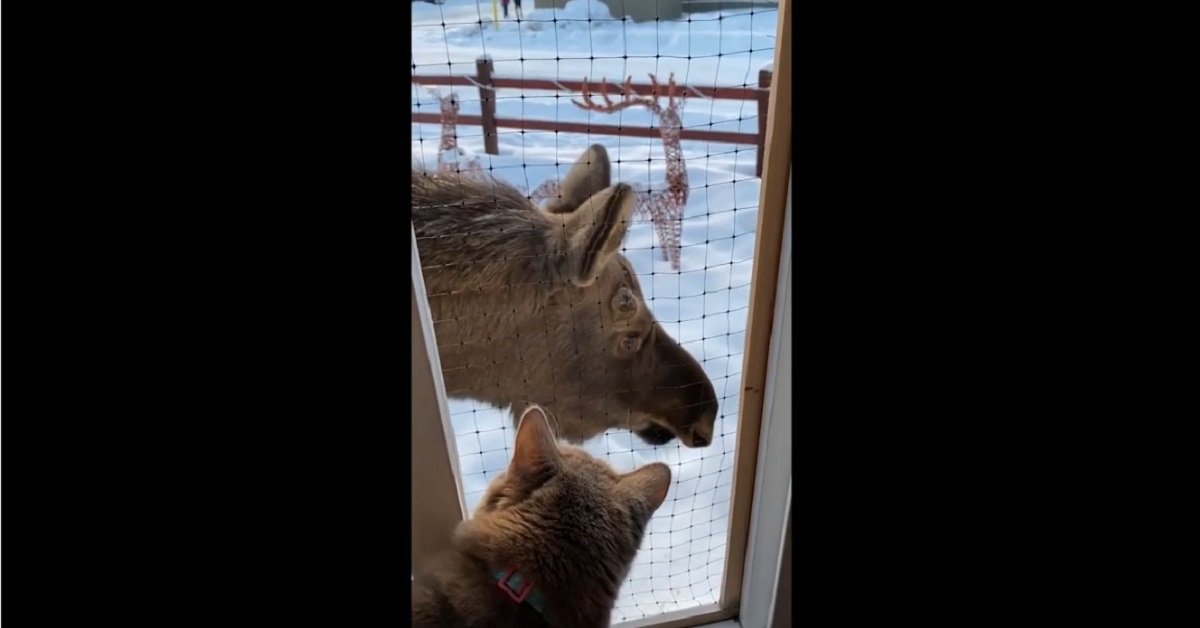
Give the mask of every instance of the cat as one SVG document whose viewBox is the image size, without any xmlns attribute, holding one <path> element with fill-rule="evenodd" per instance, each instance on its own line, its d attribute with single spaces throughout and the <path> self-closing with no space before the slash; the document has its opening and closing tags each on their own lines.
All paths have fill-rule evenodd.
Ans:
<svg viewBox="0 0 1200 628">
<path fill-rule="evenodd" d="M 652 514 L 663 504 L 672 478 L 669 466 L 653 462 L 623 475 L 579 448 L 557 442 L 543 408 L 532 405 L 520 416 L 512 459 L 506 470 L 492 481 L 471 518 L 459 524 L 453 532 L 452 548 L 434 557 L 414 573 L 412 626 L 477 628 L 546 626 L 582 628 L 608 626 L 618 593 L 631 567 Z"/>
</svg>

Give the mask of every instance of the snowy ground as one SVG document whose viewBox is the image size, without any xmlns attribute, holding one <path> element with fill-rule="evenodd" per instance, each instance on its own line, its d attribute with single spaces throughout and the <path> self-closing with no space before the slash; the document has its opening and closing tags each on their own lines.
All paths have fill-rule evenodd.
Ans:
<svg viewBox="0 0 1200 628">
<path fill-rule="evenodd" d="M 722 407 L 713 444 L 706 449 L 685 449 L 676 442 L 654 449 L 624 431 L 611 431 L 584 446 L 623 471 L 654 460 L 671 465 L 674 483 L 663 507 L 656 513 L 614 615 L 618 622 L 717 601 L 723 571 L 744 338 L 759 191 L 754 146 L 684 141 L 691 192 L 683 223 L 681 271 L 675 271 L 663 260 L 650 224 L 638 223 L 629 229 L 624 252 L 634 265 L 652 310 L 670 334 L 700 360 L 715 386 Z M 474 0 L 447 0 L 445 5 L 413 4 L 413 74 L 474 75 L 476 57 L 490 55 L 497 76 L 578 80 L 606 76 L 615 83 L 632 74 L 635 82 L 647 82 L 646 74 L 675 72 L 679 84 L 710 86 L 755 86 L 759 70 L 772 61 L 777 11 L 762 10 L 690 15 L 690 20 L 643 23 L 611 19 L 602 6 L 579 0 L 560 11 L 532 9 L 532 0 L 525 0 L 525 20 L 493 23 L 491 2 L 477 5 Z M 665 177 L 661 140 L 500 129 L 500 156 L 484 155 L 481 127 L 460 126 L 457 133 L 460 146 L 480 157 L 484 168 L 528 191 L 549 177 L 559 177 L 591 142 L 604 143 L 614 161 L 615 179 L 660 190 Z M 468 508 L 474 508 L 488 482 L 508 463 L 514 434 L 507 414 L 482 403 L 450 400 Z M 568 101 L 579 94 L 501 90 L 496 94 L 499 117 L 579 121 L 649 127 L 654 122 L 650 113 L 636 108 L 609 115 L 579 110 Z M 756 103 L 692 97 L 682 111 L 683 126 L 754 133 L 758 125 Z M 435 168 L 440 134 L 439 125 L 413 124 L 413 159 Z M 423 86 L 413 86 L 414 111 L 438 112 L 437 104 Z M 462 114 L 479 114 L 478 90 L 458 87 Z"/>
</svg>

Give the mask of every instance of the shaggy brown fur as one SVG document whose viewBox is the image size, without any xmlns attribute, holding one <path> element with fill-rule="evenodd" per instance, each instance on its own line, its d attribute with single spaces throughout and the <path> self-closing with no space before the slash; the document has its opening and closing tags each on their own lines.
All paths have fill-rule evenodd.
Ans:
<svg viewBox="0 0 1200 628">
<path fill-rule="evenodd" d="M 629 223 L 635 194 L 627 184 L 611 185 L 609 160 L 603 147 L 595 144 L 579 159 L 562 184 L 562 197 L 545 211 L 536 208 L 518 190 L 500 181 L 481 182 L 453 174 L 432 175 L 415 169 L 412 174 L 413 220 L 448 395 L 511 407 L 514 421 L 529 403 L 547 407 L 560 437 L 578 443 L 614 427 L 629 429 L 653 445 L 663 444 L 677 436 L 686 447 L 705 447 L 711 443 L 718 406 L 713 386 L 697 361 L 662 329 L 648 308 L 631 264 L 617 252 Z"/>
<path fill-rule="evenodd" d="M 652 514 L 665 500 L 671 479 L 669 467 L 655 462 L 626 474 L 618 474 L 607 464 L 574 447 L 557 443 L 542 409 L 531 406 L 520 419 L 512 461 L 504 474 L 493 480 L 471 519 L 461 522 L 454 532 L 452 549 L 430 560 L 414 574 L 412 626 L 478 628 L 561 626 L 584 628 L 608 626 L 618 592 L 630 569 Z M 500 590 L 494 573 L 512 568 L 538 590 L 545 608 L 540 613 L 529 601 L 517 603 Z"/>
</svg>

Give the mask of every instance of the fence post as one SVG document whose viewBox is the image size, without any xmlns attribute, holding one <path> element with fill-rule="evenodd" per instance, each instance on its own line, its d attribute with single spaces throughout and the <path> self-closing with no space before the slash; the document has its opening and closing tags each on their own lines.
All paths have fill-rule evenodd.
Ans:
<svg viewBox="0 0 1200 628">
<path fill-rule="evenodd" d="M 491 78 L 494 67 L 492 60 L 486 56 L 477 58 L 477 75 L 476 79 L 479 86 L 479 91 L 481 106 L 481 117 L 484 136 L 484 144 L 486 153 L 492 155 L 498 155 L 498 137 L 496 121 L 496 111 L 495 90 L 490 87 L 492 83 Z"/>
<path fill-rule="evenodd" d="M 756 160 L 756 176 L 761 177 L 763 167 L 768 120 L 770 88 L 773 74 L 773 64 L 769 64 L 760 70 L 759 77 L 759 85 L 760 91 L 757 96 L 758 104 L 758 142 Z"/>
</svg>

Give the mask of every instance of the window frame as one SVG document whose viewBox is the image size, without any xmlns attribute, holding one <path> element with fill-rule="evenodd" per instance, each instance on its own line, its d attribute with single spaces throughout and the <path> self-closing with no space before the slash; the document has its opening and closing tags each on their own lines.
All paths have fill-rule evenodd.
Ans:
<svg viewBox="0 0 1200 628">
<path fill-rule="evenodd" d="M 463 487 L 455 436 L 451 424 L 440 359 L 437 352 L 432 319 L 418 253 L 415 231 L 410 224 L 412 255 L 412 270 L 411 285 L 413 317 L 412 342 L 411 458 L 413 471 L 411 480 L 413 503 L 411 553 L 413 569 L 426 559 L 450 546 L 449 530 L 467 517 Z"/>
<path fill-rule="evenodd" d="M 725 565 L 718 602 L 617 624 L 615 628 L 685 628 L 740 625 L 762 628 L 773 624 L 782 569 L 791 570 L 790 560 L 785 556 L 791 513 L 791 441 L 792 419 L 791 349 L 792 167 L 791 0 L 780 0 L 772 86 L 755 243 L 733 472 Z M 414 507 L 412 548 L 414 565 L 449 545 L 449 531 L 467 516 L 459 459 L 437 352 L 431 317 L 413 229 L 412 236 L 413 353 L 412 450 Z"/>
</svg>

